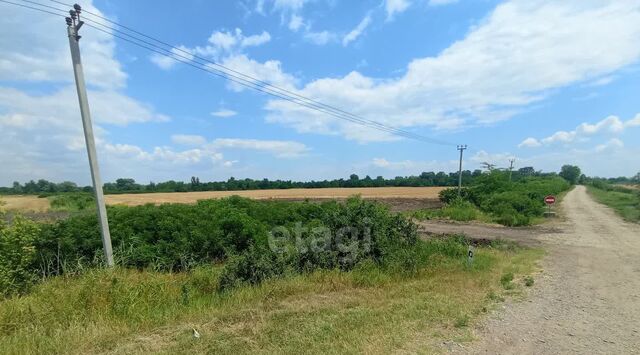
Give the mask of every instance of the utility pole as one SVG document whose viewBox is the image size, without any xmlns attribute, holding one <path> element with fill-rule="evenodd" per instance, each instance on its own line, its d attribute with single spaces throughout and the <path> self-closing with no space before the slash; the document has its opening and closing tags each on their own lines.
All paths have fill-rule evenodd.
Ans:
<svg viewBox="0 0 640 355">
<path fill-rule="evenodd" d="M 114 263 L 109 227 L 98 163 L 93 130 L 86 90 L 79 46 L 79 41 L 81 37 L 77 33 L 84 23 L 80 19 L 81 5 L 74 4 L 74 9 L 69 11 L 71 17 L 66 17 L 66 21 L 71 54 L 77 91 L 82 119 L 84 133 L 87 151 L 96 203 L 105 258 L 108 267 L 112 267 Z"/>
<path fill-rule="evenodd" d="M 512 173 L 513 167 L 515 160 L 515 158 L 511 158 L 513 159 L 509 159 L 510 164 L 509 171 L 509 182 L 513 181 L 512 180 Z"/>
<path fill-rule="evenodd" d="M 467 150 L 467 145 L 458 145 L 457 148 L 460 152 L 459 169 L 459 173 L 458 190 L 458 194 L 459 198 L 461 196 L 462 180 L 462 166 L 463 152 L 466 148 Z"/>
</svg>

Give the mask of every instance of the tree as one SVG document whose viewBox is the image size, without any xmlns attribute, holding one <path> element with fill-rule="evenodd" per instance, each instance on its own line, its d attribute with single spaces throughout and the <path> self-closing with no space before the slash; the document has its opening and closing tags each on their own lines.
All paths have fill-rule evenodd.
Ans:
<svg viewBox="0 0 640 355">
<path fill-rule="evenodd" d="M 577 184 L 578 180 L 581 175 L 581 171 L 579 167 L 578 166 L 570 165 L 563 165 L 559 174 L 559 175 L 570 183 L 573 184 Z"/>
<path fill-rule="evenodd" d="M 640 184 L 640 172 L 639 172 L 633 177 L 632 178 L 632 182 L 635 184 Z"/>
</svg>

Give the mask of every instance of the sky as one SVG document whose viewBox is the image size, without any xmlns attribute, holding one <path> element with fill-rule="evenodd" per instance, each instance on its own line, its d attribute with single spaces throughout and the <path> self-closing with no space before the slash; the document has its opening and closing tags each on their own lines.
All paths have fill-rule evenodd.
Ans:
<svg viewBox="0 0 640 355">
<path fill-rule="evenodd" d="M 377 122 L 447 143 L 437 144 L 404 138 L 346 121 L 247 88 L 128 43 L 111 30 L 101 32 L 87 26 L 81 29 L 81 49 L 101 171 L 104 182 L 127 176 L 141 182 L 190 179 L 194 175 L 202 181 L 225 180 L 230 177 L 311 180 L 342 178 L 352 174 L 389 177 L 419 174 L 423 171 L 457 171 L 458 155 L 456 144 L 465 144 L 464 169 L 479 169 L 484 161 L 505 168 L 514 157 L 516 168 L 530 166 L 546 171 L 558 171 L 563 164 L 576 164 L 589 176 L 632 176 L 640 170 L 640 0 L 577 0 L 555 1 L 529 0 L 408 0 L 344 1 L 334 0 L 148 1 L 95 0 L 79 2 L 83 8 L 180 48 L 173 53 L 204 58 L 287 90 Z M 40 178 L 89 184 L 90 178 L 64 19 L 0 2 L 0 186 Z M 68 10 L 64 5 L 38 0 L 46 5 Z"/>
</svg>

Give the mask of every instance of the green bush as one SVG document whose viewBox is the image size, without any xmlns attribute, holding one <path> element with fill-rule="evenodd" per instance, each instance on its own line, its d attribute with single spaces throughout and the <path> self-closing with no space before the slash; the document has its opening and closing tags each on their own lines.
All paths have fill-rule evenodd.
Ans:
<svg viewBox="0 0 640 355">
<path fill-rule="evenodd" d="M 360 263 L 367 260 L 381 265 L 390 259 L 398 258 L 398 254 L 403 254 L 404 268 L 413 269 L 415 265 L 414 255 L 406 253 L 417 243 L 417 228 L 407 217 L 391 213 L 386 206 L 356 198 L 352 198 L 343 203 L 333 202 L 322 204 L 323 214 L 315 215 L 313 220 L 306 224 L 301 223 L 273 234 L 268 248 L 262 244 L 253 246 L 240 255 L 231 257 L 224 267 L 220 283 L 220 289 L 227 289 L 243 283 L 256 284 L 272 277 L 276 277 L 288 272 L 309 272 L 319 269 L 332 269 L 351 270 Z"/>
<path fill-rule="evenodd" d="M 10 225 L 4 222 L 4 216 L 0 215 L 0 295 L 7 296 L 24 293 L 37 280 L 37 274 L 34 268 L 34 264 L 36 253 L 34 242 L 39 235 L 40 229 L 38 224 L 18 215 L 15 215 Z"/>
<path fill-rule="evenodd" d="M 81 211 L 93 209 L 95 208 L 95 200 L 92 194 L 79 192 L 77 193 L 68 193 L 53 195 L 49 197 L 50 205 L 53 210 L 62 211 Z"/>
<path fill-rule="evenodd" d="M 445 202 L 446 206 L 437 213 L 433 212 L 423 213 L 423 217 L 446 217 L 454 220 L 465 221 L 472 220 L 484 216 L 481 212 L 487 213 L 498 223 L 509 226 L 519 226 L 531 224 L 532 218 L 543 215 L 544 209 L 544 196 L 551 194 L 558 194 L 568 189 L 571 185 L 566 180 L 556 175 L 520 177 L 517 181 L 510 181 L 508 172 L 495 171 L 476 177 L 471 186 L 462 189 L 460 198 L 456 189 L 450 189 L 442 190 L 439 195 L 441 201 Z M 461 198 L 465 203 L 459 202 Z"/>
</svg>

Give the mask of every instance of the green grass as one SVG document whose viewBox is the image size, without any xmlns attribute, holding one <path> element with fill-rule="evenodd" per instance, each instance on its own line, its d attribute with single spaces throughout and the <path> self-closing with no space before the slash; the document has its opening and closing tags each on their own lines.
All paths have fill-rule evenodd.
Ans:
<svg viewBox="0 0 640 355">
<path fill-rule="evenodd" d="M 468 341 L 472 339 L 470 327 L 479 316 L 509 294 L 516 294 L 525 287 L 515 282 L 512 290 L 506 291 L 501 285 L 501 276 L 507 274 L 516 275 L 518 280 L 536 270 L 535 262 L 542 254 L 541 250 L 517 248 L 510 244 L 496 243 L 490 247 L 477 247 L 473 265 L 467 265 L 464 245 L 435 240 L 418 244 L 425 257 L 413 273 L 403 273 L 364 262 L 350 272 L 324 270 L 267 281 L 257 286 L 243 286 L 224 293 L 216 292 L 221 266 L 203 266 L 186 273 L 162 273 L 124 269 L 90 270 L 79 276 L 56 277 L 41 283 L 29 295 L 0 302 L 0 347 L 3 353 L 144 353 L 151 352 L 171 354 L 180 353 L 347 353 L 436 352 L 443 340 Z M 200 338 L 193 338 L 193 328 L 199 332 Z"/>
<path fill-rule="evenodd" d="M 640 222 L 640 192 L 629 189 L 625 189 L 619 188 L 615 190 L 607 190 L 591 186 L 587 186 L 588 193 L 598 202 L 610 207 L 620 215 L 624 220 L 637 223 Z"/>
<path fill-rule="evenodd" d="M 85 211 L 95 211 L 95 200 L 92 194 L 88 193 L 78 192 L 76 193 L 63 193 L 47 196 L 50 202 L 51 210 L 56 211 L 76 212 Z"/>
</svg>

